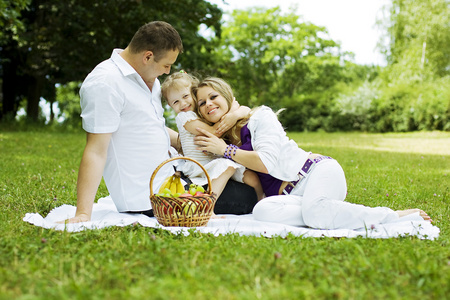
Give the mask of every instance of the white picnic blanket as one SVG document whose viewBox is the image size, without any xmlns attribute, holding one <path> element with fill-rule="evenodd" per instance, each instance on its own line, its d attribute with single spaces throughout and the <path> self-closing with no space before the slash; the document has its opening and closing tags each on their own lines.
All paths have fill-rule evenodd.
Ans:
<svg viewBox="0 0 450 300">
<path fill-rule="evenodd" d="M 356 230 L 341 229 L 335 230 L 323 230 L 292 226 L 275 223 L 268 223 L 255 220 L 251 214 L 245 215 L 222 215 L 226 218 L 212 218 L 205 227 L 196 227 L 197 232 L 210 233 L 216 236 L 232 233 L 237 233 L 241 235 L 248 235 L 269 237 L 276 236 L 284 237 L 290 234 L 305 237 L 344 237 L 351 238 L 355 237 L 376 238 L 393 238 L 401 236 L 415 236 L 421 239 L 435 240 L 439 235 L 440 229 L 429 222 L 425 221 L 416 213 L 399 219 L 395 222 L 380 225 L 370 228 L 363 228 Z M 183 227 L 165 227 L 159 224 L 156 219 L 140 214 L 119 213 L 110 196 L 99 199 L 94 205 L 91 221 L 82 223 L 68 224 L 57 224 L 56 222 L 75 216 L 76 206 L 63 205 L 52 210 L 45 218 L 37 213 L 27 213 L 23 220 L 37 226 L 50 229 L 73 232 L 103 228 L 113 226 L 125 226 L 139 224 L 146 227 L 161 228 L 176 234 L 188 235 L 191 228 Z"/>
</svg>

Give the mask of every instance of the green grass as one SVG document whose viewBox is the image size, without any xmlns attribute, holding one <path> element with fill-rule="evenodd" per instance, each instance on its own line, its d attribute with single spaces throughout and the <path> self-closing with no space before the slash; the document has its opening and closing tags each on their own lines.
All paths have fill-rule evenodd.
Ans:
<svg viewBox="0 0 450 300">
<path fill-rule="evenodd" d="M 49 133 L 41 130 L 33 132 L 17 132 L 9 131 L 0 133 L 0 204 L 0 299 L 446 299 L 450 293 L 450 201 L 449 197 L 450 175 L 450 133 L 363 134 L 359 133 L 290 133 L 292 137 L 305 149 L 332 156 L 341 163 L 346 173 L 349 188 L 348 201 L 373 206 L 387 206 L 397 209 L 420 207 L 427 211 L 441 230 L 439 239 L 432 241 L 408 237 L 388 239 L 304 238 L 289 236 L 285 238 L 271 238 L 240 236 L 233 234 L 216 237 L 211 235 L 194 233 L 187 237 L 173 235 L 165 231 L 139 226 L 118 227 L 74 233 L 62 232 L 38 228 L 21 220 L 27 212 L 37 212 L 45 216 L 51 209 L 64 204 L 76 205 L 76 180 L 78 167 L 85 141 L 83 133 Z M 97 198 L 105 196 L 109 193 L 102 182 Z"/>
</svg>

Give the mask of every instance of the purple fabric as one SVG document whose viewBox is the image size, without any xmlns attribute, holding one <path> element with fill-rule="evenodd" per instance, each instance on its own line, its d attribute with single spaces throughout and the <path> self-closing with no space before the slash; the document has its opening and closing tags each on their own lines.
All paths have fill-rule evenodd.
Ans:
<svg viewBox="0 0 450 300">
<path fill-rule="evenodd" d="M 278 195 L 280 187 L 283 181 L 280 180 L 268 174 L 260 173 L 261 172 L 256 172 L 259 178 L 264 192 L 266 197 L 269 196 Z M 250 151 L 254 151 L 251 142 L 251 135 L 247 125 L 246 125 L 241 128 L 241 139 L 242 145 L 239 149 Z"/>
</svg>

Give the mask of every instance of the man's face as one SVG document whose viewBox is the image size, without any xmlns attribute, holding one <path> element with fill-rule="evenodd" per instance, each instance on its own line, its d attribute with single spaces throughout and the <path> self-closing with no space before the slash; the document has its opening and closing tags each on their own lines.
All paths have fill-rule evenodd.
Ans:
<svg viewBox="0 0 450 300">
<path fill-rule="evenodd" d="M 147 62 L 145 70 L 144 81 L 149 82 L 154 82 L 156 78 L 163 74 L 169 74 L 171 67 L 175 62 L 179 53 L 178 51 L 169 50 L 157 60 L 156 60 L 154 55 L 151 56 Z"/>
</svg>

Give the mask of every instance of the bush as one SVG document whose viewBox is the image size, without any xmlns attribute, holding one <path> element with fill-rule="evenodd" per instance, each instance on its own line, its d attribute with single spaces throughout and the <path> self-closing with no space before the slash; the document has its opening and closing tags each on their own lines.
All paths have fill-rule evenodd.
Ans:
<svg viewBox="0 0 450 300">
<path fill-rule="evenodd" d="M 332 103 L 333 99 L 324 97 L 318 94 L 304 96 L 298 95 L 289 101 L 282 99 L 281 103 L 289 103 L 283 106 L 285 109 L 279 116 L 280 121 L 287 130 L 292 131 L 316 131 L 320 129 L 331 131 L 335 131 L 328 127 L 329 121 L 328 121 L 330 114 L 329 103 Z"/>
<path fill-rule="evenodd" d="M 323 128 L 328 131 L 338 130 L 345 131 L 351 130 L 375 132 L 402 132 L 422 130 L 450 130 L 450 77 L 445 77 L 431 81 L 399 82 L 383 87 L 380 81 L 366 82 L 354 92 L 340 95 L 334 100 L 335 105 L 331 109 L 329 114 L 330 124 Z"/>
<path fill-rule="evenodd" d="M 337 128 L 336 129 L 347 131 L 351 130 L 374 131 L 368 119 L 372 112 L 372 105 L 376 102 L 380 95 L 379 86 L 379 82 L 370 82 L 366 81 L 354 92 L 348 95 L 342 94 L 335 101 L 335 105 L 332 109 L 333 123 Z"/>
<path fill-rule="evenodd" d="M 419 130 L 441 130 L 450 131 L 450 76 L 446 76 L 432 83 L 427 83 L 423 84 L 420 95 L 419 93 L 410 109 L 410 112 L 415 122 L 415 124 Z"/>
</svg>

